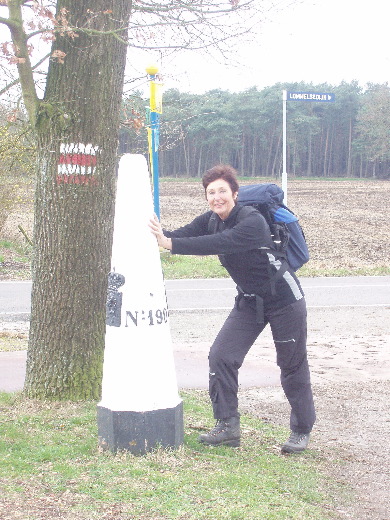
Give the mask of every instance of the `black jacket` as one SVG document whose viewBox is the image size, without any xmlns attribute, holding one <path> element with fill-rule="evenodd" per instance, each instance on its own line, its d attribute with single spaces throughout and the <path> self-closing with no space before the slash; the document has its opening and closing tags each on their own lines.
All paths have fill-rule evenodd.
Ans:
<svg viewBox="0 0 390 520">
<path fill-rule="evenodd" d="M 172 254 L 193 255 L 219 255 L 222 265 L 226 268 L 233 280 L 244 293 L 260 295 L 264 300 L 264 309 L 265 313 L 274 311 L 302 298 L 303 293 L 298 280 L 293 271 L 289 268 L 275 283 L 274 290 L 271 290 L 270 278 L 282 267 L 282 260 L 272 253 L 274 248 L 269 228 L 263 216 L 257 210 L 235 206 L 226 220 L 221 220 L 219 216 L 209 211 L 195 218 L 191 223 L 172 232 L 164 231 L 165 235 L 172 239 Z M 209 221 L 211 216 L 216 216 L 216 225 L 210 229 Z"/>
</svg>

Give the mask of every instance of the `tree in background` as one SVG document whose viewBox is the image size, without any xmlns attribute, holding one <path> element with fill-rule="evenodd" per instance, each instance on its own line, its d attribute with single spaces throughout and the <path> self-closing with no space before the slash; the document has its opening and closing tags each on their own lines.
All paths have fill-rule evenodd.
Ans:
<svg viewBox="0 0 390 520">
<path fill-rule="evenodd" d="M 0 106 L 0 233 L 3 228 L 10 212 L 14 206 L 18 201 L 17 193 L 19 188 L 19 183 L 25 183 L 26 179 L 31 182 L 35 171 L 36 151 L 36 145 L 29 126 L 25 121 L 16 121 L 16 117 L 14 112 L 9 112 L 7 109 Z"/>
<path fill-rule="evenodd" d="M 373 177 L 390 175 L 389 169 L 390 151 L 390 88 L 386 85 L 377 85 L 371 84 L 363 97 L 360 110 L 357 119 L 357 133 L 356 148 L 359 153 L 364 153 L 371 164 Z"/>
<path fill-rule="evenodd" d="M 127 47 L 156 48 L 167 46 L 173 48 L 205 47 L 219 44 L 249 28 L 234 17 L 235 31 L 227 21 L 230 13 L 242 8 L 249 9 L 254 0 L 206 1 L 197 3 L 190 0 L 135 1 L 125 0 L 1 0 L 0 5 L 8 8 L 8 17 L 0 19 L 11 31 L 12 43 L 3 45 L 2 50 L 10 65 L 16 65 L 25 108 L 37 141 L 38 162 L 35 207 L 32 306 L 25 392 L 29 397 L 53 399 L 97 399 L 100 395 L 104 341 L 107 280 L 110 264 L 119 124 Z M 36 33 L 51 41 L 50 58 L 46 82 L 42 85 L 43 97 L 38 96 L 36 77 L 42 59 L 31 65 L 32 39 Z"/>
<path fill-rule="evenodd" d="M 164 111 L 160 143 L 160 173 L 165 176 L 200 176 L 210 165 L 220 162 L 227 162 L 233 165 L 245 176 L 261 176 L 280 177 L 282 170 L 282 91 L 335 92 L 335 102 L 329 103 L 311 102 L 287 102 L 287 172 L 294 176 L 343 177 L 350 176 L 387 176 L 390 166 L 390 159 L 388 153 L 388 101 L 390 93 L 389 85 L 371 86 L 365 93 L 355 80 L 350 83 L 343 82 L 339 85 L 298 83 L 278 84 L 259 90 L 255 87 L 239 93 L 219 90 L 214 90 L 201 94 L 182 93 L 176 89 L 168 89 L 164 95 Z M 127 131 L 127 151 L 142 146 L 142 139 L 135 140 Z M 147 145 L 144 139 L 144 152 Z"/>
</svg>

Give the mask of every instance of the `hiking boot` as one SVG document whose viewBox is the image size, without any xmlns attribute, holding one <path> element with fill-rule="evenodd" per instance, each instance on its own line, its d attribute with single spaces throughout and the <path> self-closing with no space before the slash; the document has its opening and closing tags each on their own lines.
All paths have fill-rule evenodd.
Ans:
<svg viewBox="0 0 390 520">
<path fill-rule="evenodd" d="M 240 417 L 231 417 L 224 419 L 218 419 L 214 428 L 209 433 L 200 435 L 198 439 L 200 443 L 213 446 L 224 445 L 234 447 L 240 447 Z"/>
<path fill-rule="evenodd" d="M 284 453 L 298 453 L 303 451 L 307 448 L 311 434 L 307 433 L 291 432 L 289 439 L 285 443 L 280 450 Z"/>
</svg>

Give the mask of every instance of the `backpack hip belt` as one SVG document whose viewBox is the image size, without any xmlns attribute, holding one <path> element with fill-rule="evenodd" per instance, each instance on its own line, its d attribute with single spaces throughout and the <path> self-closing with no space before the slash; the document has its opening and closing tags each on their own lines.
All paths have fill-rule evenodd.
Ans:
<svg viewBox="0 0 390 520">
<path fill-rule="evenodd" d="M 265 321 L 264 316 L 264 299 L 260 296 L 256 294 L 251 294 L 245 293 L 238 285 L 237 287 L 238 293 L 235 305 L 236 309 L 240 308 L 239 307 L 239 303 L 243 297 L 245 299 L 248 301 L 255 301 L 256 307 L 256 323 L 259 325 L 264 325 Z"/>
</svg>

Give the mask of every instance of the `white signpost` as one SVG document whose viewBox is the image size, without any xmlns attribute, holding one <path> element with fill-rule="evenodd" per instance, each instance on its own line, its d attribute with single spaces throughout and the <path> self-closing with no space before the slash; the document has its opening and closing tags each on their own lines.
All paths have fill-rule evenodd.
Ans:
<svg viewBox="0 0 390 520">
<path fill-rule="evenodd" d="M 102 397 L 98 407 L 98 427 L 99 445 L 114 452 L 118 450 L 128 450 L 135 454 L 143 454 L 157 446 L 168 447 L 179 447 L 183 441 L 183 409 L 177 385 L 169 323 L 166 295 L 157 241 L 147 225 L 154 212 L 147 163 L 143 156 L 127 154 L 120 161 L 118 177 L 111 271 L 109 278 L 109 288 L 107 302 L 107 319 L 102 391 Z"/>
<path fill-rule="evenodd" d="M 287 101 L 333 102 L 335 101 L 335 93 L 324 93 L 302 92 L 289 92 L 284 89 L 282 93 L 283 109 L 283 160 L 282 183 L 282 188 L 284 192 L 284 204 L 287 205 Z"/>
</svg>

